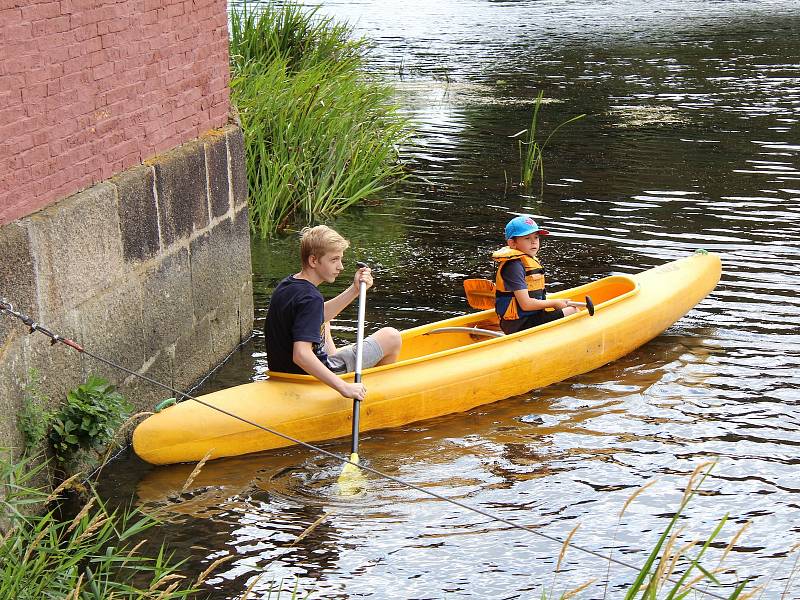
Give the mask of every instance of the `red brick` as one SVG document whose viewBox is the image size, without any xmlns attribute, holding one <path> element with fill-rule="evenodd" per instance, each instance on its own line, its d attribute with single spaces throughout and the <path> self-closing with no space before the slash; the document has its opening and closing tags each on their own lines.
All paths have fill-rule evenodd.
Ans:
<svg viewBox="0 0 800 600">
<path fill-rule="evenodd" d="M 16 74 L 12 75 L 4 75 L 0 76 L 0 90 L 10 91 L 11 90 L 20 90 L 25 84 L 25 79 L 23 74 Z M 21 101 L 21 94 L 20 99 Z"/>
<path fill-rule="evenodd" d="M 68 92 L 61 92 L 45 98 L 45 110 L 49 112 L 52 111 L 57 112 L 64 107 L 71 105 L 74 99 L 74 94 L 70 91 Z"/>
<path fill-rule="evenodd" d="M 30 172 L 30 176 L 35 180 L 42 179 L 53 173 L 58 162 L 57 159 L 51 159 L 39 163 L 31 167 Z"/>
<path fill-rule="evenodd" d="M 111 117 L 105 119 L 99 120 L 95 126 L 95 130 L 94 133 L 99 136 L 107 136 L 112 135 L 117 131 L 118 127 L 122 123 L 120 118 L 111 116 Z M 107 140 L 111 143 L 110 139 Z"/>
<path fill-rule="evenodd" d="M 49 143 L 50 152 L 51 156 L 61 156 L 65 154 L 68 150 L 68 146 L 63 138 Z M 70 156 L 70 160 L 72 160 Z"/>
<path fill-rule="evenodd" d="M 49 34 L 64 32 L 70 30 L 70 17 L 67 15 L 45 20 L 45 31 Z"/>
<path fill-rule="evenodd" d="M 39 39 L 46 35 L 46 21 L 42 20 L 41 21 L 37 21 L 31 24 L 31 39 Z"/>
<path fill-rule="evenodd" d="M 94 80 L 99 80 L 113 75 L 114 71 L 113 63 L 105 62 L 100 64 L 92 69 L 92 75 Z"/>
<path fill-rule="evenodd" d="M 138 143 L 136 140 L 127 140 L 119 143 L 106 149 L 105 155 L 107 159 L 112 162 L 132 153 L 137 151 Z"/>
<path fill-rule="evenodd" d="M 25 101 L 21 107 L 25 115 L 30 117 L 34 117 L 39 115 L 43 113 L 44 109 L 44 98 L 32 98 Z"/>
<path fill-rule="evenodd" d="M 91 54 L 99 52 L 103 49 L 101 37 L 95 35 L 91 37 L 83 42 L 83 54 Z"/>
<path fill-rule="evenodd" d="M 15 155 L 19 157 L 21 166 L 28 166 L 22 158 L 22 155 L 27 151 L 34 149 L 35 145 L 33 140 L 33 136 L 31 133 L 27 133 L 19 137 L 15 138 L 13 148 Z"/>
<path fill-rule="evenodd" d="M 45 160 L 49 158 L 49 149 L 45 146 L 41 146 L 32 148 L 20 154 L 24 165 L 30 166 L 38 162 Z"/>
<path fill-rule="evenodd" d="M 21 8 L 17 7 L 10 8 L 0 8 L 0 23 L 4 23 L 10 26 L 17 24 L 22 20 L 22 13 Z"/>
<path fill-rule="evenodd" d="M 52 96 L 57 94 L 61 92 L 61 86 L 59 80 L 56 79 L 47 83 L 47 95 Z"/>
<path fill-rule="evenodd" d="M 52 63 L 47 66 L 48 80 L 59 79 L 64 75 L 63 66 L 63 62 L 56 63 Z"/>
<path fill-rule="evenodd" d="M 90 60 L 91 67 L 95 67 L 104 65 L 110 62 L 107 49 L 101 49 L 87 55 Z"/>
<path fill-rule="evenodd" d="M 182 4 L 173 2 L 166 7 L 166 18 L 172 20 L 179 16 L 184 14 L 184 9 Z"/>
<path fill-rule="evenodd" d="M 74 30 L 74 35 L 76 41 L 82 42 L 93 39 L 98 35 L 97 30 L 98 28 L 97 23 L 90 22 L 83 26 L 78 28 Z"/>
<path fill-rule="evenodd" d="M 7 141 L 12 141 L 17 137 L 23 135 L 27 129 L 28 118 L 23 118 L 6 123 L 0 126 L 0 140 Z"/>
<path fill-rule="evenodd" d="M 91 57 L 86 55 L 81 55 L 68 60 L 64 64 L 64 73 L 65 75 L 73 73 L 85 71 L 91 67 Z"/>
<path fill-rule="evenodd" d="M 38 99 L 42 99 L 47 97 L 47 83 L 38 83 L 32 85 L 28 84 L 22 91 L 22 99 L 25 104 L 34 102 Z"/>
<path fill-rule="evenodd" d="M 63 14 L 84 13 L 96 8 L 98 0 L 61 0 L 62 6 Z"/>
<path fill-rule="evenodd" d="M 62 63 L 69 59 L 69 51 L 68 46 L 74 41 L 65 39 L 56 43 L 55 40 L 50 47 L 43 53 L 49 65 Z"/>
<path fill-rule="evenodd" d="M 29 69 L 25 74 L 25 83 L 28 88 L 36 87 L 40 85 L 46 85 L 46 83 L 49 79 L 49 69 L 45 66 Z"/>
<path fill-rule="evenodd" d="M 52 2 L 38 3 L 27 6 L 23 6 L 21 10 L 21 16 L 24 21 L 37 21 L 43 19 L 49 19 L 61 16 L 61 4 L 57 1 Z"/>
<path fill-rule="evenodd" d="M 43 66 L 43 62 L 40 56 L 36 55 L 11 55 L 3 60 L 4 66 L 4 74 L 12 74 L 25 73 L 30 69 Z"/>
<path fill-rule="evenodd" d="M 33 27 L 31 23 L 16 23 L 8 22 L 3 28 L 4 36 L 4 40 L 6 43 L 19 42 L 26 42 L 32 39 Z M 6 20 L 1 22 L 6 23 Z"/>
</svg>

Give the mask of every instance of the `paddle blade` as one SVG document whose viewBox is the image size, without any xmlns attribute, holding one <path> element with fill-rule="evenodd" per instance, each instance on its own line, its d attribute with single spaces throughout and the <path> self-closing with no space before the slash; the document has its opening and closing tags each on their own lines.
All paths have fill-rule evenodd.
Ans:
<svg viewBox="0 0 800 600">
<path fill-rule="evenodd" d="M 585 302 L 587 310 L 590 315 L 590 316 L 594 316 L 595 312 L 595 308 L 592 300 L 591 297 L 587 296 L 585 298 Z"/>
<path fill-rule="evenodd" d="M 463 282 L 467 301 L 470 307 L 481 310 L 493 309 L 495 306 L 495 283 L 485 279 L 476 278 L 474 279 L 468 279 Z"/>
<path fill-rule="evenodd" d="M 345 463 L 341 474 L 338 479 L 337 484 L 340 495 L 347 496 L 352 496 L 363 492 L 366 487 L 366 479 L 360 468 L 355 465 L 359 463 L 359 457 L 357 453 L 352 453 L 349 458 L 352 463 Z"/>
</svg>

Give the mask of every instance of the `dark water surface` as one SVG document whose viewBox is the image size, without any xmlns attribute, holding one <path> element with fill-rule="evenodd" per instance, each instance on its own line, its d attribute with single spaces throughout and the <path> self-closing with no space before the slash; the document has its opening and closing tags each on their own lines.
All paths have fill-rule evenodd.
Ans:
<svg viewBox="0 0 800 600">
<path fill-rule="evenodd" d="M 730 537 L 746 522 L 751 523 L 725 560 L 724 583 L 749 576 L 765 587 L 763 598 L 800 598 L 800 582 L 790 580 L 800 536 L 800 299 L 797 292 L 800 277 L 800 3 L 786 1 L 676 1 L 456 0 L 389 2 L 328 2 L 321 12 L 349 21 L 375 41 L 374 66 L 398 82 L 401 102 L 419 123 L 418 136 L 403 152 L 417 179 L 332 223 L 354 244 L 347 260 L 364 259 L 374 265 L 378 284 L 369 298 L 368 330 L 388 325 L 404 328 L 466 312 L 461 279 L 491 273 L 490 252 L 502 244 L 502 226 L 516 212 L 533 212 L 553 233 L 540 252 L 555 290 L 616 272 L 631 273 L 705 248 L 722 254 L 724 275 L 713 294 L 657 339 L 621 360 L 583 376 L 476 410 L 363 436 L 360 455 L 373 467 L 563 539 L 579 523 L 575 543 L 641 565 L 680 501 L 689 473 L 704 460 L 720 461 L 687 511 L 679 544 L 706 537 L 725 514 L 731 515 L 706 564 L 714 567 Z M 614 564 L 605 590 L 607 562 L 571 549 L 554 576 L 560 546 L 388 482 L 373 480 L 365 497 L 341 499 L 332 487 L 340 468 L 331 460 L 294 448 L 208 464 L 184 493 L 179 493 L 193 466 L 148 468 L 132 457 L 117 462 L 102 481 L 105 496 L 166 510 L 167 522 L 151 537 L 192 558 L 187 569 L 199 572 L 222 555 L 234 555 L 207 583 L 213 598 L 238 598 L 259 574 L 254 590 L 264 596 L 270 581 L 284 580 L 325 598 L 533 598 L 550 589 L 557 594 L 598 577 L 581 598 L 618 598 L 636 574 Z M 539 199 L 518 188 L 519 158 L 514 134 L 527 127 L 537 91 L 546 93 L 541 126 L 545 132 L 574 114 L 589 116 L 561 130 L 546 151 L 544 198 Z M 258 328 L 274 284 L 297 267 L 296 237 L 252 243 Z M 211 377 L 202 392 L 264 377 L 263 338 L 259 334 Z M 355 309 L 348 310 L 335 331 L 340 340 L 353 340 Z M 637 487 L 656 480 L 618 519 L 620 510 Z M 325 514 L 317 528 L 296 544 L 294 538 Z M 346 440 L 324 444 L 331 451 L 347 452 Z M 344 279 L 322 291 L 333 295 L 348 282 Z"/>
</svg>

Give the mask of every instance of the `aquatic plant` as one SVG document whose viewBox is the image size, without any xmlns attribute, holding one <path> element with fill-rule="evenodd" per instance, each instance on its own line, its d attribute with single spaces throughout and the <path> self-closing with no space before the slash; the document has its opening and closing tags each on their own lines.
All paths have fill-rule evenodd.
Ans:
<svg viewBox="0 0 800 600">
<path fill-rule="evenodd" d="M 142 556 L 133 540 L 155 524 L 155 520 L 135 510 L 119 514 L 108 510 L 99 497 L 92 492 L 90 499 L 72 518 L 61 519 L 52 504 L 66 488 L 75 483 L 75 477 L 69 479 L 51 493 L 30 486 L 31 482 L 46 465 L 27 458 L 13 463 L 7 452 L 0 450 L 0 515 L 5 515 L 0 527 L 0 598 L 13 598 L 19 600 L 38 600 L 42 598 L 67 598 L 99 600 L 111 597 L 144 600 L 172 600 L 188 597 L 199 590 L 200 580 L 190 582 L 177 572 L 178 564 L 168 556 L 163 548 L 153 557 Z M 36 507 L 47 507 L 43 512 Z"/>
<path fill-rule="evenodd" d="M 632 600 L 637 597 L 646 600 L 678 600 L 705 589 L 711 584 L 722 586 L 717 576 L 723 571 L 722 565 L 731 550 L 749 524 L 744 525 L 730 539 L 716 565 L 712 567 L 703 564 L 705 554 L 719 536 L 728 519 L 726 514 L 705 538 L 682 543 L 678 542 L 685 530 L 676 527 L 690 502 L 714 467 L 716 463 L 707 462 L 698 465 L 690 476 L 679 506 L 655 544 L 644 563 L 628 588 L 624 600 Z M 727 596 L 728 600 L 745 600 L 760 590 L 744 594 L 748 579 L 735 584 L 733 591 Z M 655 482 L 651 481 L 637 490 L 625 503 L 619 514 L 618 526 L 625 512 L 635 499 Z M 577 525 L 563 543 L 555 571 L 558 573 L 571 541 L 578 527 Z M 591 579 L 585 583 L 558 596 L 563 599 L 574 597 L 597 580 Z M 555 576 L 549 592 L 542 591 L 542 600 L 557 597 L 552 593 L 556 583 Z M 608 594 L 608 578 L 612 564 L 613 551 L 609 556 L 604 597 Z"/>
<path fill-rule="evenodd" d="M 532 188 L 538 178 L 540 187 L 539 194 L 543 196 L 545 183 L 544 172 L 544 150 L 556 132 L 567 124 L 574 122 L 586 116 L 582 114 L 574 116 L 561 123 L 553 129 L 543 142 L 539 143 L 537 130 L 541 107 L 544 101 L 543 92 L 539 92 L 535 101 L 530 127 L 509 137 L 514 138 L 527 134 L 524 139 L 518 140 L 518 144 L 521 166 L 521 185 L 526 188 Z"/>
<path fill-rule="evenodd" d="M 676 529 L 676 525 L 689 503 L 712 470 L 714 463 L 702 463 L 696 467 L 690 477 L 678 508 L 653 548 L 639 573 L 631 585 L 625 599 L 630 600 L 638 596 L 648 600 L 663 597 L 667 599 L 684 598 L 701 583 L 721 585 L 717 575 L 722 571 L 721 564 L 730 549 L 738 538 L 739 532 L 733 536 L 717 566 L 713 568 L 704 567 L 701 561 L 710 545 L 716 540 L 728 519 L 728 514 L 724 516 L 704 540 L 697 540 L 678 546 L 677 541 L 682 531 Z M 728 600 L 738 599 L 749 581 L 745 580 L 737 585 Z M 682 563 L 684 571 L 678 576 L 674 575 Z M 620 519 L 630 502 L 630 500 L 620 513 Z"/>
<path fill-rule="evenodd" d="M 31 368 L 28 373 L 28 381 L 23 390 L 21 409 L 17 416 L 18 428 L 23 435 L 25 446 L 25 451 L 30 452 L 40 447 L 41 443 L 46 439 L 53 417 L 53 412 L 48 409 L 49 399 L 41 389 L 41 377 L 37 369 Z"/>
<path fill-rule="evenodd" d="M 405 175 L 398 154 L 399 145 L 409 136 L 408 123 L 392 100 L 393 88 L 366 71 L 366 41 L 351 39 L 351 28 L 316 16 L 316 8 L 306 12 L 296 4 L 251 6 L 246 2 L 231 9 L 231 95 L 238 109 L 244 130 L 250 202 L 251 229 L 262 237 L 287 226 L 292 219 L 305 220 L 333 215 L 373 195 Z"/>
<path fill-rule="evenodd" d="M 82 450 L 92 449 L 98 451 L 102 450 L 105 445 L 112 441 L 118 428 L 128 416 L 131 408 L 127 400 L 115 390 L 114 386 L 104 379 L 90 375 L 85 383 L 68 392 L 66 401 L 53 416 L 49 437 L 58 462 L 66 462 Z"/>
</svg>

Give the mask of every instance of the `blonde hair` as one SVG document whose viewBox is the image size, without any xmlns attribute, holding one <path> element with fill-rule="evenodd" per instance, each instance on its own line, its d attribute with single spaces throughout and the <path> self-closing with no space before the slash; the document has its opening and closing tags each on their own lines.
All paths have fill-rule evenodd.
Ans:
<svg viewBox="0 0 800 600">
<path fill-rule="evenodd" d="M 307 266 L 310 255 L 320 258 L 327 253 L 334 251 L 344 251 L 350 246 L 349 241 L 344 238 L 330 227 L 323 225 L 319 225 L 314 227 L 306 227 L 301 230 L 300 235 L 300 247 L 302 264 Z"/>
</svg>

